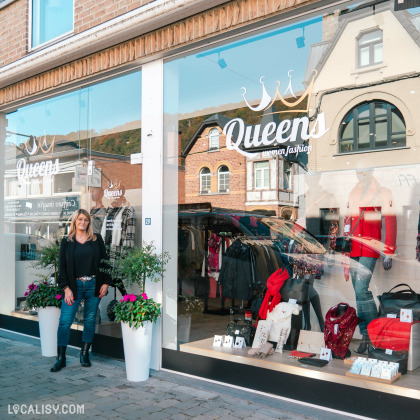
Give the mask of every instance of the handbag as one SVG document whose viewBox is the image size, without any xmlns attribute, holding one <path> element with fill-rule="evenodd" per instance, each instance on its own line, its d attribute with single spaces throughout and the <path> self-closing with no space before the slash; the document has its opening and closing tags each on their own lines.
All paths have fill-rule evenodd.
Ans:
<svg viewBox="0 0 420 420">
<path fill-rule="evenodd" d="M 409 350 L 410 339 L 412 323 L 402 322 L 397 318 L 392 318 L 385 317 L 372 320 L 367 327 L 369 338 L 373 346 L 385 349 L 398 350 L 396 351 L 405 350 Z"/>
<path fill-rule="evenodd" d="M 413 311 L 413 319 L 420 320 L 420 295 L 413 291 L 408 284 L 401 283 L 397 285 L 390 290 L 377 297 L 379 301 L 379 317 L 385 317 L 389 314 L 396 314 L 398 317 L 401 309 L 408 309 Z M 394 291 L 394 289 L 401 287 L 405 285 L 406 289 Z"/>
<path fill-rule="evenodd" d="M 304 280 L 303 278 L 289 277 L 284 283 L 280 289 L 281 299 L 283 302 L 287 302 L 291 299 L 295 299 L 297 304 L 301 304 L 309 301 L 309 282 Z"/>
<path fill-rule="evenodd" d="M 369 358 L 372 358 L 389 362 L 399 363 L 399 372 L 403 375 L 407 373 L 408 355 L 408 351 L 403 350 L 401 351 L 393 351 L 391 352 L 380 348 L 376 348 L 372 346 L 368 346 L 368 354 Z"/>
<path fill-rule="evenodd" d="M 236 337 L 243 337 L 245 340 L 246 346 L 251 346 L 255 333 L 255 328 L 251 321 L 239 319 L 235 319 L 229 323 L 226 328 L 226 335 L 234 337 L 234 342 L 236 339 Z"/>
</svg>

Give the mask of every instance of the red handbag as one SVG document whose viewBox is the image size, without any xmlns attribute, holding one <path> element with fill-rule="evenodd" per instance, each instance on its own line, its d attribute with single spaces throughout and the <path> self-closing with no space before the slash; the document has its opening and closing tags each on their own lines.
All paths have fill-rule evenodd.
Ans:
<svg viewBox="0 0 420 420">
<path fill-rule="evenodd" d="M 397 351 L 405 350 L 409 351 L 409 346 L 412 323 L 401 322 L 399 318 L 389 318 L 385 317 L 375 319 L 369 323 L 367 328 L 370 340 L 373 346 L 383 349 L 389 349 Z"/>
</svg>

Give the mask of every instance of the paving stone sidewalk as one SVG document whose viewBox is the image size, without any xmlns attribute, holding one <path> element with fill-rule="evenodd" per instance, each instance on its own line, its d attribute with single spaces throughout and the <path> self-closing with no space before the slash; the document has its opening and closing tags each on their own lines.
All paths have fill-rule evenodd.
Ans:
<svg viewBox="0 0 420 420">
<path fill-rule="evenodd" d="M 77 350 L 72 348 L 68 350 L 67 367 L 58 373 L 50 373 L 49 370 L 54 362 L 54 358 L 42 357 L 38 339 L 0 330 L 0 419 L 35 419 L 42 418 L 77 419 L 91 418 L 120 420 L 142 419 L 155 420 L 166 419 L 181 420 L 194 419 L 198 420 L 275 419 L 289 419 L 293 420 L 312 419 L 332 420 L 354 418 L 279 399 L 165 371 L 152 371 L 150 379 L 140 383 L 126 381 L 124 362 L 94 354 L 91 357 L 93 365 L 90 369 L 80 367 Z M 77 405 L 81 406 L 77 414 Z M 53 410 L 58 410 L 59 416 Z"/>
</svg>

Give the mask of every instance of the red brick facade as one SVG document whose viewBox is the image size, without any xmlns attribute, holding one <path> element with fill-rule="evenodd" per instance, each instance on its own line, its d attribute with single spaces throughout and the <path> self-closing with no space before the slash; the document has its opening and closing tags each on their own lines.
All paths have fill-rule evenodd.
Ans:
<svg viewBox="0 0 420 420">
<path fill-rule="evenodd" d="M 209 140 L 207 136 L 210 130 L 215 127 L 205 127 L 190 150 L 185 160 L 185 203 L 201 203 L 210 202 L 213 207 L 218 207 L 239 210 L 245 210 L 246 192 L 246 158 L 234 150 L 229 150 L 222 146 L 226 143 L 226 136 L 220 133 L 219 141 L 220 149 L 209 151 Z M 229 179 L 229 192 L 218 192 L 218 170 L 222 165 L 226 165 L 229 169 L 230 174 Z M 207 166 L 211 174 L 211 191 L 207 194 L 200 194 L 200 171 Z M 220 126 L 218 128 L 221 133 Z"/>
</svg>

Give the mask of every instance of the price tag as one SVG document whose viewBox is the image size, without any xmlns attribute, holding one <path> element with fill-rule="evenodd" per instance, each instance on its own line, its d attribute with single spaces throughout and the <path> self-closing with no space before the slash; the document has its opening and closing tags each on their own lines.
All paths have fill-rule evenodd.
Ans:
<svg viewBox="0 0 420 420">
<path fill-rule="evenodd" d="M 334 327 L 334 334 L 337 335 L 338 333 L 338 328 L 339 328 L 338 324 L 335 324 Z"/>
<path fill-rule="evenodd" d="M 397 318 L 397 314 L 387 314 L 387 318 Z"/>
<path fill-rule="evenodd" d="M 234 345 L 235 348 L 242 348 L 246 347 L 245 341 L 244 337 L 236 337 L 236 339 Z"/>
<path fill-rule="evenodd" d="M 321 348 L 321 352 L 320 357 L 321 360 L 325 360 L 330 361 L 331 359 L 331 349 L 325 348 Z"/>
<path fill-rule="evenodd" d="M 385 354 L 390 355 L 392 355 L 393 351 L 392 349 L 385 349 Z"/>
<path fill-rule="evenodd" d="M 410 309 L 401 309 L 400 314 L 400 321 L 403 322 L 412 323 L 413 321 L 413 311 Z"/>
<path fill-rule="evenodd" d="M 223 342 L 223 347 L 233 347 L 233 336 L 225 336 L 224 343 Z"/>
<path fill-rule="evenodd" d="M 213 346 L 217 346 L 219 347 L 223 345 L 223 336 L 219 335 L 215 335 L 214 337 Z"/>
<path fill-rule="evenodd" d="M 291 297 L 288 301 L 288 303 L 293 304 L 297 304 L 297 300 L 295 299 L 291 299 Z"/>
</svg>

